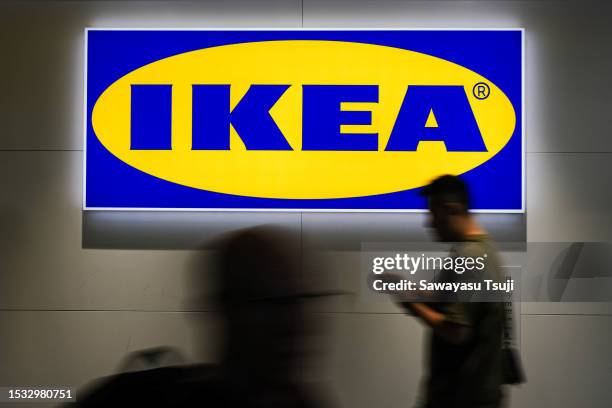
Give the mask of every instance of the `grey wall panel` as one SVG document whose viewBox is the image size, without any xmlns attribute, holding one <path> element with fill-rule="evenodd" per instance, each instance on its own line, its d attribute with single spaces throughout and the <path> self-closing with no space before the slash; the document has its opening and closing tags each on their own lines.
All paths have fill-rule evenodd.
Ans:
<svg viewBox="0 0 612 408">
<path fill-rule="evenodd" d="M 422 374 L 423 330 L 415 319 L 400 315 L 378 315 L 331 313 L 326 315 L 331 331 L 332 346 L 325 371 L 320 374 L 319 378 L 329 378 L 340 407 L 391 407 L 412 406 L 418 394 L 420 378 Z"/>
<path fill-rule="evenodd" d="M 82 149 L 83 109 L 83 31 L 85 27 L 159 27 L 163 28 L 273 27 L 299 27 L 301 23 L 301 0 L 216 0 L 212 1 L 150 1 L 118 2 L 92 1 L 36 1 L 2 2 L 0 16 L 0 45 L 5 63 L 0 65 L 0 75 L 3 79 L 3 90 L 0 96 L 0 121 L 3 125 L 3 134 L 0 140 L 0 149 Z"/>
<path fill-rule="evenodd" d="M 396 242 L 428 242 L 435 238 L 432 230 L 427 227 L 428 215 L 423 213 L 304 213 L 302 219 L 304 239 L 306 244 L 318 249 L 337 250 L 348 250 L 359 251 L 364 243 Z M 526 223 L 524 214 L 477 214 L 477 219 L 496 241 L 503 242 L 521 242 L 525 240 L 526 234 Z"/>
<path fill-rule="evenodd" d="M 609 314 L 612 310 L 612 252 L 610 248 L 611 243 L 587 242 L 533 242 L 528 244 L 527 263 L 522 270 L 520 299 L 524 301 L 523 314 Z"/>
<path fill-rule="evenodd" d="M 513 407 L 573 407 L 600 408 L 607 407 L 612 399 L 612 390 L 609 385 L 612 381 L 612 355 L 609 349 L 612 339 L 612 316 L 522 316 L 522 356 L 527 376 L 528 382 L 513 393 Z"/>
<path fill-rule="evenodd" d="M 562 154 L 540 154 L 532 153 L 527 155 L 527 240 L 533 242 L 612 241 L 612 193 L 609 176 L 612 171 L 612 153 Z"/>
<path fill-rule="evenodd" d="M 257 225 L 276 225 L 291 229 L 297 238 L 300 232 L 301 214 L 296 212 L 285 213 L 275 212 L 158 212 L 143 211 L 133 212 L 111 211 L 84 211 L 83 215 L 82 234 L 84 248 L 103 249 L 213 249 L 221 237 L 228 233 Z"/>
<path fill-rule="evenodd" d="M 304 246 L 318 250 L 340 250 L 359 251 L 363 243 L 382 242 L 430 242 L 434 237 L 431 230 L 426 228 L 427 214 L 353 213 L 330 213 L 234 212 L 142 212 L 88 211 L 83 213 L 83 244 L 84 248 L 163 249 L 188 249 L 213 247 L 216 237 L 225 232 L 262 224 L 275 224 L 288 226 L 303 233 Z M 523 242 L 526 236 L 526 219 L 524 214 L 477 214 L 477 219 L 497 242 Z"/>
<path fill-rule="evenodd" d="M 444 28 L 448 27 L 483 28 L 525 27 L 526 31 L 526 99 L 527 151 L 535 152 L 582 151 L 612 151 L 612 141 L 607 135 L 612 119 L 607 113 L 612 107 L 612 101 L 602 89 L 609 89 L 612 83 L 608 73 L 612 68 L 612 51 L 608 45 L 608 39 L 612 33 L 609 21 L 612 16 L 612 5 L 604 2 L 574 1 L 451 1 L 341 0 L 304 0 L 304 27 L 361 27 Z"/>
<path fill-rule="evenodd" d="M 612 303 L 606 302 L 523 302 L 521 311 L 523 315 L 608 315 L 612 316 Z"/>
</svg>

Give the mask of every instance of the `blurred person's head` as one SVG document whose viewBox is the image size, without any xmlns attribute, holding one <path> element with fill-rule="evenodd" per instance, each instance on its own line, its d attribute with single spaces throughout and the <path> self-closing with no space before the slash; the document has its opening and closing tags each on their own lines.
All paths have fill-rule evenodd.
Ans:
<svg viewBox="0 0 612 408">
<path fill-rule="evenodd" d="M 446 242 L 459 241 L 463 240 L 474 228 L 474 223 L 469 212 L 469 193 L 466 183 L 457 176 L 449 175 L 444 175 L 435 179 L 428 185 L 424 187 L 421 194 L 427 198 L 430 214 L 428 222 L 428 226 L 434 229 L 439 239 Z"/>
<path fill-rule="evenodd" d="M 278 383 L 291 382 L 303 357 L 306 324 L 301 302 L 302 296 L 300 277 L 300 249 L 298 235 L 282 228 L 265 226 L 244 230 L 234 234 L 224 241 L 218 256 L 217 270 L 220 289 L 219 302 L 225 317 L 226 332 L 224 361 L 233 376 L 240 376 L 249 382 Z"/>
</svg>

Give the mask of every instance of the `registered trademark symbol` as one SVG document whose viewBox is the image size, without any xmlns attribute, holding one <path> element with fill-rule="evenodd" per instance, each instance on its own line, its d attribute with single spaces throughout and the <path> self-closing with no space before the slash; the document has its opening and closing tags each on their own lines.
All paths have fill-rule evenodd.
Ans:
<svg viewBox="0 0 612 408">
<path fill-rule="evenodd" d="M 490 86 L 483 82 L 480 82 L 473 86 L 473 96 L 480 100 L 487 99 L 490 94 Z"/>
</svg>

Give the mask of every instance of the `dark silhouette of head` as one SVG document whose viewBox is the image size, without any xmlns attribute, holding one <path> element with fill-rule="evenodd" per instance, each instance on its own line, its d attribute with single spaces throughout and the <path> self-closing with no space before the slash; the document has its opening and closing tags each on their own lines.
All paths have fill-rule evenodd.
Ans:
<svg viewBox="0 0 612 408">
<path fill-rule="evenodd" d="M 301 301 L 302 297 L 300 281 L 300 249 L 297 234 L 279 227 L 264 226 L 239 231 L 228 238 L 219 250 L 217 267 L 220 305 L 225 317 L 225 349 L 223 359 L 232 376 L 251 383 L 281 384 L 293 381 L 292 377 L 298 374 L 304 348 L 306 323 Z"/>
<path fill-rule="evenodd" d="M 463 240 L 471 223 L 471 217 L 469 213 L 469 194 L 467 185 L 461 178 L 451 175 L 443 175 L 434 180 L 422 190 L 421 194 L 428 199 L 428 205 L 430 212 L 430 217 L 428 222 L 428 226 L 434 229 L 439 239 L 446 242 L 459 241 Z"/>
</svg>

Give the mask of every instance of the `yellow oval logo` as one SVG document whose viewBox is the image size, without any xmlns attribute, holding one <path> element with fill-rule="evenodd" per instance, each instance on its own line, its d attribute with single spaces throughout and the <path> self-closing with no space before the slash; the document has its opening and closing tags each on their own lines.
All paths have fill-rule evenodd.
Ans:
<svg viewBox="0 0 612 408">
<path fill-rule="evenodd" d="M 346 198 L 384 194 L 421 187 L 440 174 L 462 174 L 486 162 L 498 153 L 512 137 L 516 122 L 515 111 L 509 99 L 497 86 L 477 73 L 449 61 L 421 53 L 380 45 L 336 41 L 286 40 L 234 44 L 202 49 L 172 56 L 139 68 L 122 77 L 105 90 L 94 105 L 91 124 L 99 140 L 114 156 L 133 167 L 158 178 L 197 189 L 250 197 L 302 199 Z M 164 84 L 170 92 L 171 106 L 168 133 L 170 142 L 166 148 L 143 148 L 134 144 L 135 121 L 134 88 Z M 137 118 L 147 120 L 146 114 Z"/>
</svg>

